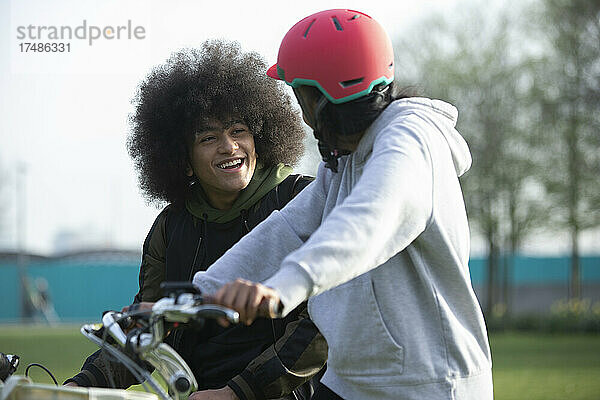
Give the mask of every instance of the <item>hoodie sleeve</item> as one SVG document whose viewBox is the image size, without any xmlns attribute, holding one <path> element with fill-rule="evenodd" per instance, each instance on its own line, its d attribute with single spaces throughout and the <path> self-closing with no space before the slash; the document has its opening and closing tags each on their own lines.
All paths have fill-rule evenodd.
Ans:
<svg viewBox="0 0 600 400">
<path fill-rule="evenodd" d="M 426 138 L 432 126 L 414 114 L 386 126 L 375 138 L 372 154 L 364 165 L 362 174 L 346 198 L 332 210 L 319 227 L 304 244 L 285 258 L 276 274 L 263 283 L 278 290 L 284 307 L 284 315 L 309 297 L 346 282 L 382 264 L 409 245 L 426 227 L 431 219 L 433 195 L 433 168 Z M 291 223 L 295 219 L 283 209 L 282 219 Z"/>
<path fill-rule="evenodd" d="M 266 280 L 277 271 L 283 259 L 291 252 L 299 248 L 319 226 L 323 212 L 325 199 L 321 174 L 319 174 L 316 180 L 311 183 L 283 208 L 286 212 L 287 218 L 282 217 L 282 211 L 273 211 L 270 216 L 258 225 L 205 271 L 196 272 L 192 282 L 203 292 L 214 293 L 225 284 L 237 279 L 242 278 L 258 282 Z M 293 220 L 293 224 L 288 222 L 289 218 Z M 309 280 L 308 275 L 304 279 Z"/>
</svg>

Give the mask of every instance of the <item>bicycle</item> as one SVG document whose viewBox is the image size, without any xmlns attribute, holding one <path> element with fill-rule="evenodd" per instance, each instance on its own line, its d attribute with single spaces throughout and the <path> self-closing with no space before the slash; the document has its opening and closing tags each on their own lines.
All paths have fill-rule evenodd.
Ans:
<svg viewBox="0 0 600 400">
<path fill-rule="evenodd" d="M 42 400 L 46 399 L 67 400 L 75 399 L 112 400 L 184 400 L 197 388 L 197 382 L 189 367 L 177 352 L 163 341 L 167 334 L 169 325 L 194 324 L 201 327 L 206 319 L 224 319 L 231 323 L 236 323 L 240 320 L 237 312 L 215 304 L 207 304 L 202 295 L 196 291 L 190 283 L 163 283 L 161 286 L 169 295 L 157 301 L 150 311 L 145 310 L 124 312 L 110 311 L 103 314 L 102 323 L 83 325 L 80 330 L 83 335 L 127 367 L 149 393 L 149 387 L 155 394 L 114 389 L 62 387 L 32 383 L 26 376 L 10 376 L 0 388 L 0 400 L 27 399 Z M 153 366 L 168 388 L 167 393 L 155 377 L 142 366 L 142 362 L 146 362 Z M 268 315 L 269 310 L 265 309 L 261 314 Z"/>
</svg>

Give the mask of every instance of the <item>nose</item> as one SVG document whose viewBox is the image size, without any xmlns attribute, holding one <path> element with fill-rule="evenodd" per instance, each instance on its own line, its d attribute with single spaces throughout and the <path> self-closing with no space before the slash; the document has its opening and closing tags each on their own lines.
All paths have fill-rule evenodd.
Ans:
<svg viewBox="0 0 600 400">
<path fill-rule="evenodd" d="M 237 149 L 239 149 L 239 145 L 235 139 L 228 135 L 224 135 L 224 137 L 220 144 L 219 149 L 222 153 L 229 154 L 234 154 Z"/>
</svg>

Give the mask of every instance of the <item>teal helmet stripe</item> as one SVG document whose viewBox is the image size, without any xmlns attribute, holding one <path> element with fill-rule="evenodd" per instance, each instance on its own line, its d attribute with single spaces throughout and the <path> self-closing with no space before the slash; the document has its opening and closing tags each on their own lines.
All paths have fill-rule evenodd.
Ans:
<svg viewBox="0 0 600 400">
<path fill-rule="evenodd" d="M 383 76 L 383 77 L 376 79 L 372 81 L 367 89 L 339 99 L 335 99 L 320 85 L 318 81 L 310 79 L 296 78 L 291 82 L 289 82 L 283 79 L 290 87 L 296 88 L 302 85 L 313 86 L 318 88 L 325 96 L 329 101 L 335 104 L 339 104 L 351 101 L 358 98 L 368 95 L 372 91 L 374 87 L 380 84 L 389 85 L 394 79 L 393 75 L 391 78 Z M 283 69 L 279 75 L 280 77 L 284 76 Z M 278 72 L 279 74 L 279 67 Z"/>
<path fill-rule="evenodd" d="M 277 74 L 280 79 L 284 81 L 285 81 L 285 73 L 283 69 L 277 65 Z"/>
</svg>

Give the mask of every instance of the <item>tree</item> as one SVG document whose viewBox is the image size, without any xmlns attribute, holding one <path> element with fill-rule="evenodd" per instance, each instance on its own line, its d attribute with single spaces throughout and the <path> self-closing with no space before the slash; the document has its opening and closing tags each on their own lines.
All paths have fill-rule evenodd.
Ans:
<svg viewBox="0 0 600 400">
<path fill-rule="evenodd" d="M 538 27 L 541 38 L 546 40 L 544 63 L 538 63 L 535 84 L 542 110 L 543 119 L 538 134 L 543 139 L 551 157 L 543 178 L 554 205 L 553 213 L 559 227 L 569 231 L 571 250 L 571 268 L 570 297 L 578 299 L 581 295 L 581 277 L 579 257 L 579 239 L 582 231 L 600 226 L 600 188 L 597 182 L 600 175 L 600 124 L 600 36 L 600 2 L 585 0 L 545 0 L 542 4 L 540 23 Z"/>
<path fill-rule="evenodd" d="M 537 123 L 532 117 L 536 105 L 529 100 L 535 70 L 530 51 L 519 37 L 522 25 L 518 17 L 507 10 L 492 10 L 474 5 L 470 10 L 463 10 L 459 18 L 452 20 L 446 17 L 438 17 L 420 24 L 420 28 L 406 40 L 396 41 L 397 69 L 402 72 L 404 78 L 418 82 L 424 86 L 427 95 L 449 101 L 457 106 L 460 111 L 458 129 L 467 138 L 473 157 L 473 167 L 462 180 L 469 219 L 476 230 L 485 237 L 488 244 L 487 262 L 488 266 L 486 314 L 490 315 L 501 294 L 506 305 L 509 293 L 511 261 L 526 237 L 543 224 L 548 206 L 537 175 L 544 164 L 544 158 L 530 156 L 535 142 L 533 125 Z M 504 293 L 498 291 L 499 286 L 504 286 Z"/>
</svg>

